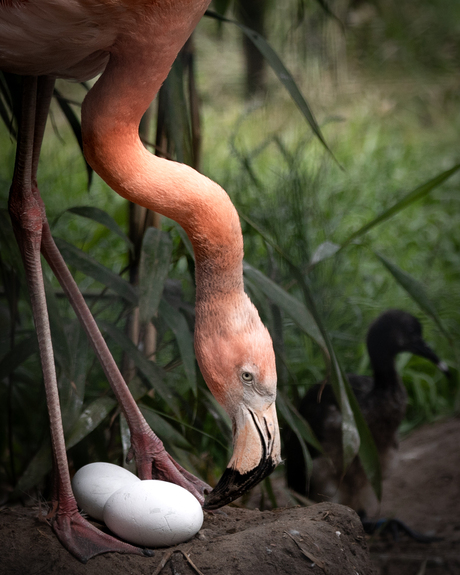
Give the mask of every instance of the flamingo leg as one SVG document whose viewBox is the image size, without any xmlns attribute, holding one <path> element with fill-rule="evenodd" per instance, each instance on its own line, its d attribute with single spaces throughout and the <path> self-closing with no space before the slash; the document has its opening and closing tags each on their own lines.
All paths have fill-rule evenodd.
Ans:
<svg viewBox="0 0 460 575">
<path fill-rule="evenodd" d="M 204 503 L 204 495 L 211 490 L 210 486 L 181 467 L 165 450 L 163 444 L 156 434 L 151 430 L 129 390 L 87 305 L 65 263 L 52 237 L 46 215 L 45 208 L 36 183 L 39 154 L 54 84 L 52 80 L 45 78 L 40 78 L 40 90 L 43 94 L 39 99 L 40 105 L 36 107 L 34 119 L 29 120 L 33 127 L 28 129 L 33 144 L 24 145 L 20 150 L 27 149 L 22 154 L 29 154 L 32 147 L 32 155 L 28 169 L 29 174 L 15 177 L 15 189 L 19 184 L 23 196 L 30 198 L 27 203 L 33 203 L 38 219 L 37 229 L 40 229 L 41 240 L 36 242 L 66 294 L 79 320 L 84 328 L 126 418 L 131 432 L 132 452 L 136 460 L 140 479 L 159 479 L 175 483 L 190 491 L 200 502 Z M 20 158 L 18 145 L 18 163 Z M 33 182 L 28 186 L 26 182 Z M 38 274 L 41 276 L 41 267 Z M 52 364 L 54 371 L 54 358 Z"/>
<path fill-rule="evenodd" d="M 40 256 L 44 218 L 43 204 L 40 199 L 36 182 L 36 172 L 39 152 L 54 82 L 47 78 L 25 77 L 24 81 L 21 125 L 16 158 L 14 175 L 9 198 L 9 210 L 14 230 L 24 263 L 38 341 L 44 379 L 51 434 L 54 469 L 53 515 L 51 519 L 52 526 L 62 544 L 78 559 L 84 563 L 93 556 L 112 551 L 142 555 L 151 553 L 118 540 L 102 532 L 93 526 L 80 515 L 72 492 L 67 460 L 56 375 Z"/>
<path fill-rule="evenodd" d="M 210 492 L 211 488 L 204 482 L 194 476 L 181 467 L 166 451 L 161 441 L 148 425 L 122 376 L 94 319 L 75 281 L 69 271 L 52 237 L 49 226 L 45 219 L 43 230 L 41 249 L 44 256 L 63 289 L 84 329 L 127 420 L 131 435 L 132 451 L 135 458 L 139 477 L 143 479 L 158 479 L 175 483 L 190 491 L 199 501 L 203 504 L 205 492 Z"/>
<path fill-rule="evenodd" d="M 212 490 L 210 486 L 180 466 L 166 451 L 162 442 L 148 425 L 132 395 L 79 289 L 53 239 L 47 219 L 44 204 L 36 185 L 34 185 L 34 196 L 42 211 L 42 228 L 41 251 L 64 291 L 86 333 L 127 421 L 130 430 L 132 447 L 128 459 L 135 458 L 139 477 L 143 479 L 157 479 L 174 483 L 188 490 L 203 504 L 205 494 Z M 34 181 L 37 170 L 39 151 L 44 131 L 49 105 L 49 101 L 46 106 L 42 106 L 39 111 L 41 118 L 37 115 L 34 148 L 38 151 L 33 155 L 32 170 Z M 53 84 L 50 89 L 49 98 L 52 93 Z"/>
</svg>

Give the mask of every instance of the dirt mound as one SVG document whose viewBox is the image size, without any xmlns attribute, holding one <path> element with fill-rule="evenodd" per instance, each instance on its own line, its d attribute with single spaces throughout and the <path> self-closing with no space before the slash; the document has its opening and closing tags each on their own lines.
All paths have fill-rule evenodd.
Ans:
<svg viewBox="0 0 460 575">
<path fill-rule="evenodd" d="M 84 565 L 75 560 L 60 544 L 48 525 L 37 519 L 37 509 L 4 508 L 0 514 L 0 544 L 2 551 L 0 573 L 6 575 L 42 574 L 51 575 L 99 575 L 104 572 L 113 575 L 125 575 L 132 572 L 137 575 L 168 574 L 215 574 L 270 575 L 295 574 L 304 572 L 333 575 L 372 575 L 376 573 L 371 563 L 363 530 L 355 513 L 346 507 L 327 503 L 305 508 L 280 509 L 273 511 L 261 511 L 226 507 L 223 513 L 207 514 L 203 527 L 197 536 L 189 542 L 167 550 L 157 550 L 153 558 L 107 554 L 94 558 Z M 161 571 L 156 571 L 162 559 L 170 556 Z"/>
<path fill-rule="evenodd" d="M 226 507 L 221 513 L 207 514 L 203 527 L 197 536 L 189 542 L 167 550 L 157 550 L 153 558 L 147 558 L 109 554 L 96 557 L 83 566 L 63 549 L 47 523 L 38 520 L 38 508 L 5 507 L 0 510 L 0 575 L 62 575 L 100 575 L 104 573 L 115 575 L 200 574 L 276 575 L 304 573 L 336 575 L 460 575 L 460 419 L 451 419 L 420 428 L 401 443 L 399 462 L 384 484 L 380 517 L 396 517 L 416 531 L 443 538 L 429 543 L 420 543 L 401 533 L 395 542 L 389 535 L 366 539 L 356 514 L 348 508 L 334 504 L 324 503 L 305 508 L 285 508 L 272 511 Z M 291 502 L 281 474 L 273 480 L 278 503 Z M 246 504 L 262 502 L 260 489 L 247 498 Z M 163 568 L 157 571 L 162 559 L 167 559 Z"/>
<path fill-rule="evenodd" d="M 417 429 L 400 443 L 397 463 L 383 484 L 383 496 L 378 515 L 373 519 L 386 518 L 396 518 L 406 523 L 412 530 L 441 539 L 427 544 L 415 541 L 402 532 L 398 533 L 396 541 L 391 535 L 383 534 L 369 538 L 369 545 L 373 562 L 380 575 L 460 575 L 460 418 L 454 418 L 423 426 Z M 289 506 L 296 501 L 287 488 L 281 469 L 277 468 L 272 477 L 272 485 L 277 505 Z M 270 506 L 270 500 L 259 485 L 241 502 L 249 508 Z"/>
</svg>

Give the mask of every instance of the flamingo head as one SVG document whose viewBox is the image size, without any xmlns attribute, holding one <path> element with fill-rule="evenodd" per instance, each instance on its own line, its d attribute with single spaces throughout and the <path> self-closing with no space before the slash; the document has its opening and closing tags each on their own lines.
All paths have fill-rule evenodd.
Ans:
<svg viewBox="0 0 460 575">
<path fill-rule="evenodd" d="M 275 404 L 277 384 L 275 358 L 271 337 L 260 319 L 257 310 L 245 295 L 239 305 L 230 307 L 231 313 L 225 313 L 225 309 L 215 309 L 206 314 L 207 320 L 201 322 L 198 314 L 195 335 L 195 344 L 197 359 L 204 378 L 212 393 L 230 416 L 233 429 L 233 455 L 221 479 L 205 501 L 204 509 L 216 509 L 233 501 L 270 474 L 281 460 L 280 449 L 280 437 Z"/>
</svg>

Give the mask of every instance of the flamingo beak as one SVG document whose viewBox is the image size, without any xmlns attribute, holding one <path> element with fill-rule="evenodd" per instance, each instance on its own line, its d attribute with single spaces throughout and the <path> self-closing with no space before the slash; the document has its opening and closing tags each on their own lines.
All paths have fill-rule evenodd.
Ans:
<svg viewBox="0 0 460 575">
<path fill-rule="evenodd" d="M 205 500 L 204 509 L 211 510 L 216 509 L 230 503 L 242 495 L 271 473 L 281 460 L 280 449 L 280 437 L 275 404 L 274 402 L 265 410 L 261 411 L 251 409 L 245 406 L 240 407 L 237 414 L 233 419 L 234 435 L 234 452 L 228 466 L 217 485 Z"/>
</svg>

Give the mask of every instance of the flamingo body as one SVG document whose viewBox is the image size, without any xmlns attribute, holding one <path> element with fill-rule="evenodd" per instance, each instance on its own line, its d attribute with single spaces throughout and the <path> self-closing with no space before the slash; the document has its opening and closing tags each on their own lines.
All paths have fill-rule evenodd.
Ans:
<svg viewBox="0 0 460 575">
<path fill-rule="evenodd" d="M 85 157 L 96 172 L 122 197 L 173 219 L 183 226 L 193 244 L 196 260 L 196 317 L 195 344 L 197 359 L 209 388 L 231 417 L 234 430 L 234 454 L 222 479 L 207 499 L 205 506 L 211 509 L 230 502 L 268 474 L 280 462 L 280 440 L 275 408 L 276 386 L 275 359 L 271 339 L 256 310 L 244 291 L 242 271 L 243 241 L 238 216 L 228 196 L 222 188 L 190 167 L 153 156 L 143 147 L 138 134 L 139 122 L 164 81 L 179 51 L 194 29 L 209 4 L 206 0 L 0 0 L 0 69 L 33 78 L 24 83 L 24 103 L 14 178 L 10 195 L 10 211 L 29 280 L 31 294 L 41 294 L 40 249 L 59 279 L 88 335 L 130 425 L 132 444 L 140 478 L 164 478 L 186 487 L 202 502 L 208 486 L 184 470 L 165 452 L 161 442 L 148 427 L 110 355 L 101 335 L 52 240 L 36 181 L 38 158 L 53 82 L 48 78 L 88 79 L 102 73 L 83 101 L 81 123 Z M 57 470 L 56 504 L 59 509 L 55 529 L 62 542 L 81 560 L 108 550 L 132 551 L 118 546 L 107 548 L 98 540 L 88 552 L 80 550 L 88 531 L 75 518 L 75 506 L 68 479 L 65 449 L 62 445 L 53 361 L 44 297 L 34 297 L 33 308 L 39 339 L 52 432 L 57 439 L 54 456 Z"/>
<path fill-rule="evenodd" d="M 101 2 L 97 5 L 91 2 L 73 1 L 56 3 L 52 0 L 45 0 L 38 2 L 2 0 L 0 4 L 1 11 L 0 28 L 1 47 L 0 56 L 0 69 L 17 74 L 36 76 L 49 75 L 58 78 L 82 81 L 90 79 L 104 70 L 108 60 L 108 49 L 115 41 L 120 24 L 117 20 L 104 18 L 105 4 Z"/>
</svg>

